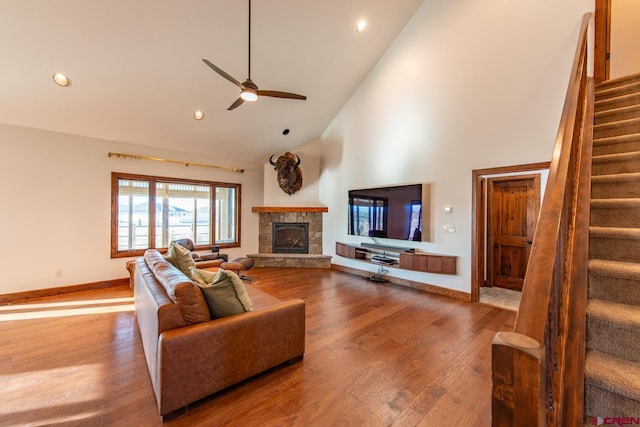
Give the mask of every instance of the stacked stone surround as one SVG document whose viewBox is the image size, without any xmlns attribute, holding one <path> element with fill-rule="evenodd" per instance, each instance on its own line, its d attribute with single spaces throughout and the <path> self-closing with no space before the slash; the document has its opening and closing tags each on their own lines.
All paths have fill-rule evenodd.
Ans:
<svg viewBox="0 0 640 427">
<path fill-rule="evenodd" d="M 322 213 L 328 210 L 324 208 L 261 208 L 255 207 L 251 210 L 259 213 L 259 253 L 246 255 L 254 259 L 256 267 L 285 267 L 308 268 L 331 268 L 331 257 L 322 253 Z M 273 223 L 309 223 L 309 254 L 272 254 L 272 241 Z"/>
</svg>

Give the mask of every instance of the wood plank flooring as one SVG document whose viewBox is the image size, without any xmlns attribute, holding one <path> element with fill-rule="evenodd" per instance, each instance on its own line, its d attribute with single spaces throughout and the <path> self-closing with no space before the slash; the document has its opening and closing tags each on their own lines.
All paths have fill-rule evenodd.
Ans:
<svg viewBox="0 0 640 427">
<path fill-rule="evenodd" d="M 356 276 L 326 269 L 278 269 L 254 268 L 249 272 L 255 286 L 282 299 L 300 298 L 306 301 L 307 319 L 306 352 L 303 362 L 276 368 L 192 406 L 190 412 L 164 424 L 171 426 L 490 426 L 491 375 L 490 371 L 491 341 L 496 331 L 512 329 L 515 313 L 484 305 L 466 302 L 393 285 L 373 283 Z M 131 292 L 127 286 L 52 297 L 0 308 L 0 426 L 161 426 L 160 422 L 135 320 Z"/>
</svg>

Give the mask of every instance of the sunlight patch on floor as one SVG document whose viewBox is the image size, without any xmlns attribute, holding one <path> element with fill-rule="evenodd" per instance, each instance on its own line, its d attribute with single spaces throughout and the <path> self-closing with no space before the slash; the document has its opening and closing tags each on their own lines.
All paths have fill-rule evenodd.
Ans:
<svg viewBox="0 0 640 427">
<path fill-rule="evenodd" d="M 135 309 L 132 296 L 131 297 L 121 298 L 59 302 L 43 303 L 30 303 L 0 306 L 0 322 L 51 318 L 84 315 L 91 315 L 108 313 L 129 312 L 133 312 Z"/>
</svg>

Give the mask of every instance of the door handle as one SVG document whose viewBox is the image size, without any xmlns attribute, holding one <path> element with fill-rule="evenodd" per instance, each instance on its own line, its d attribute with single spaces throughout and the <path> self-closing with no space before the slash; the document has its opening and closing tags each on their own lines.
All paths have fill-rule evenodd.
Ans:
<svg viewBox="0 0 640 427">
<path fill-rule="evenodd" d="M 527 243 L 527 244 L 531 245 L 529 244 L 532 244 L 532 240 L 528 240 Z"/>
</svg>

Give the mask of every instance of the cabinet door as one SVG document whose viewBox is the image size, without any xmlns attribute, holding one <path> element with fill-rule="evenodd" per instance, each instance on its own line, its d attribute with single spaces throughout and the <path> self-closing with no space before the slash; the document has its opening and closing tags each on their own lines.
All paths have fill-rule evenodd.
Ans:
<svg viewBox="0 0 640 427">
<path fill-rule="evenodd" d="M 417 271 L 427 271 L 427 260 L 425 255 L 420 254 L 416 254 L 403 252 L 404 253 L 400 253 L 400 268 L 402 268 Z"/>
<path fill-rule="evenodd" d="M 442 257 L 438 256 L 427 256 L 427 271 L 435 273 L 441 273 L 442 271 Z"/>
<path fill-rule="evenodd" d="M 447 256 L 442 258 L 442 273 L 445 274 L 451 274 L 453 275 L 457 274 L 457 257 Z"/>
<path fill-rule="evenodd" d="M 355 258 L 356 256 L 355 251 L 356 253 L 356 251 L 355 247 L 354 247 L 340 243 L 336 243 L 336 253 L 337 255 L 349 258 Z"/>
<path fill-rule="evenodd" d="M 404 253 L 400 253 L 399 260 L 399 267 L 405 269 L 411 269 L 413 254 L 402 252 Z"/>
</svg>

